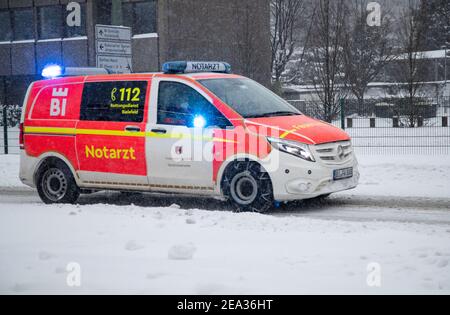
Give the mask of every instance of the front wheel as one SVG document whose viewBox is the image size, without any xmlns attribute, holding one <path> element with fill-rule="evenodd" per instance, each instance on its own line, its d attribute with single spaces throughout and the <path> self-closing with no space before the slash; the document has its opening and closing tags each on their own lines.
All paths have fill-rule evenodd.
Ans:
<svg viewBox="0 0 450 315">
<path fill-rule="evenodd" d="M 42 201 L 47 204 L 74 204 L 78 199 L 80 195 L 80 191 L 69 168 L 62 162 L 58 161 L 51 163 L 47 163 L 42 166 L 38 175 L 36 184 L 39 195 Z"/>
<path fill-rule="evenodd" d="M 234 163 L 226 170 L 223 181 L 223 190 L 224 194 L 230 202 L 237 212 L 252 212 L 263 213 L 268 211 L 272 207 L 274 200 L 272 183 L 268 174 L 257 162 L 243 161 Z"/>
</svg>

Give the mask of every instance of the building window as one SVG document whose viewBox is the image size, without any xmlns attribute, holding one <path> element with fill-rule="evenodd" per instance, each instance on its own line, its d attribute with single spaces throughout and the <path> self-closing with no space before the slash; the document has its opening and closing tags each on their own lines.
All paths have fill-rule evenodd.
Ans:
<svg viewBox="0 0 450 315">
<path fill-rule="evenodd" d="M 5 102 L 4 104 L 11 105 L 17 105 L 22 106 L 26 92 L 30 84 L 38 79 L 37 77 L 29 76 L 11 76 L 5 77 L 4 86 L 4 94 L 3 98 Z"/>
<path fill-rule="evenodd" d="M 11 19 L 10 12 L 8 11 L 0 11 L 0 31 L 1 29 L 0 36 L 0 41 L 11 41 L 12 39 L 12 34 Z"/>
<path fill-rule="evenodd" d="M 66 9 L 64 25 L 65 23 L 65 37 L 75 37 L 86 36 L 86 6 L 84 3 L 80 3 L 81 11 L 81 25 L 79 26 L 69 26 L 67 22 L 67 18 L 70 13 Z"/>
<path fill-rule="evenodd" d="M 32 8 L 25 9 L 17 9 L 12 12 L 12 17 L 14 33 L 14 40 L 18 41 L 21 40 L 27 40 L 34 39 L 34 17 Z"/>
<path fill-rule="evenodd" d="M 56 6 L 48 6 L 38 7 L 38 23 L 39 39 L 45 39 L 62 38 L 62 7 L 58 5 Z"/>
<path fill-rule="evenodd" d="M 157 1 L 151 0 L 153 1 L 133 2 L 123 3 L 123 23 L 125 26 L 132 27 L 133 31 L 133 34 L 138 34 L 157 33 Z"/>
</svg>

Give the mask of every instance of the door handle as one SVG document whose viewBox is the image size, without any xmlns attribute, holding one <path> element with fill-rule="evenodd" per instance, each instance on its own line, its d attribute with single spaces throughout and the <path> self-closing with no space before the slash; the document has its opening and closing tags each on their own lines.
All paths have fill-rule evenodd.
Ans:
<svg viewBox="0 0 450 315">
<path fill-rule="evenodd" d="M 125 126 L 125 131 L 132 132 L 140 132 L 141 130 L 141 128 L 136 126 L 127 126 L 126 128 Z"/>
<path fill-rule="evenodd" d="M 159 134 L 166 134 L 167 132 L 167 130 L 163 129 L 152 129 L 151 132 Z"/>
</svg>

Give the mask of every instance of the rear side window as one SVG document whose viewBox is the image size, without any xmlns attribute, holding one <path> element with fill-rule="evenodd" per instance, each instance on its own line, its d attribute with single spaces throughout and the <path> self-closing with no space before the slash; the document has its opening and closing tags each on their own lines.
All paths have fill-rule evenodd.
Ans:
<svg viewBox="0 0 450 315">
<path fill-rule="evenodd" d="M 142 122 L 144 115 L 144 109 L 146 101 L 147 81 L 116 81 L 114 82 L 102 82 L 86 83 L 84 88 L 80 116 L 80 120 L 87 121 L 102 121 L 125 122 Z"/>
</svg>

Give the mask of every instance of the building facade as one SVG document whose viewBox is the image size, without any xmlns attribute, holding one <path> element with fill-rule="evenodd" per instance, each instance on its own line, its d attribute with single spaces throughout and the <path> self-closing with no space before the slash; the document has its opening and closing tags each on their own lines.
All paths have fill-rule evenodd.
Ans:
<svg viewBox="0 0 450 315">
<path fill-rule="evenodd" d="M 96 66 L 95 24 L 132 26 L 133 72 L 148 72 L 159 71 L 163 62 L 171 60 L 222 60 L 231 63 L 235 72 L 251 77 L 268 87 L 270 83 L 270 0 L 66 0 L 0 0 L 0 104 L 21 104 L 27 87 L 32 81 L 39 80 L 42 69 L 49 64 L 58 64 L 75 67 Z"/>
</svg>

